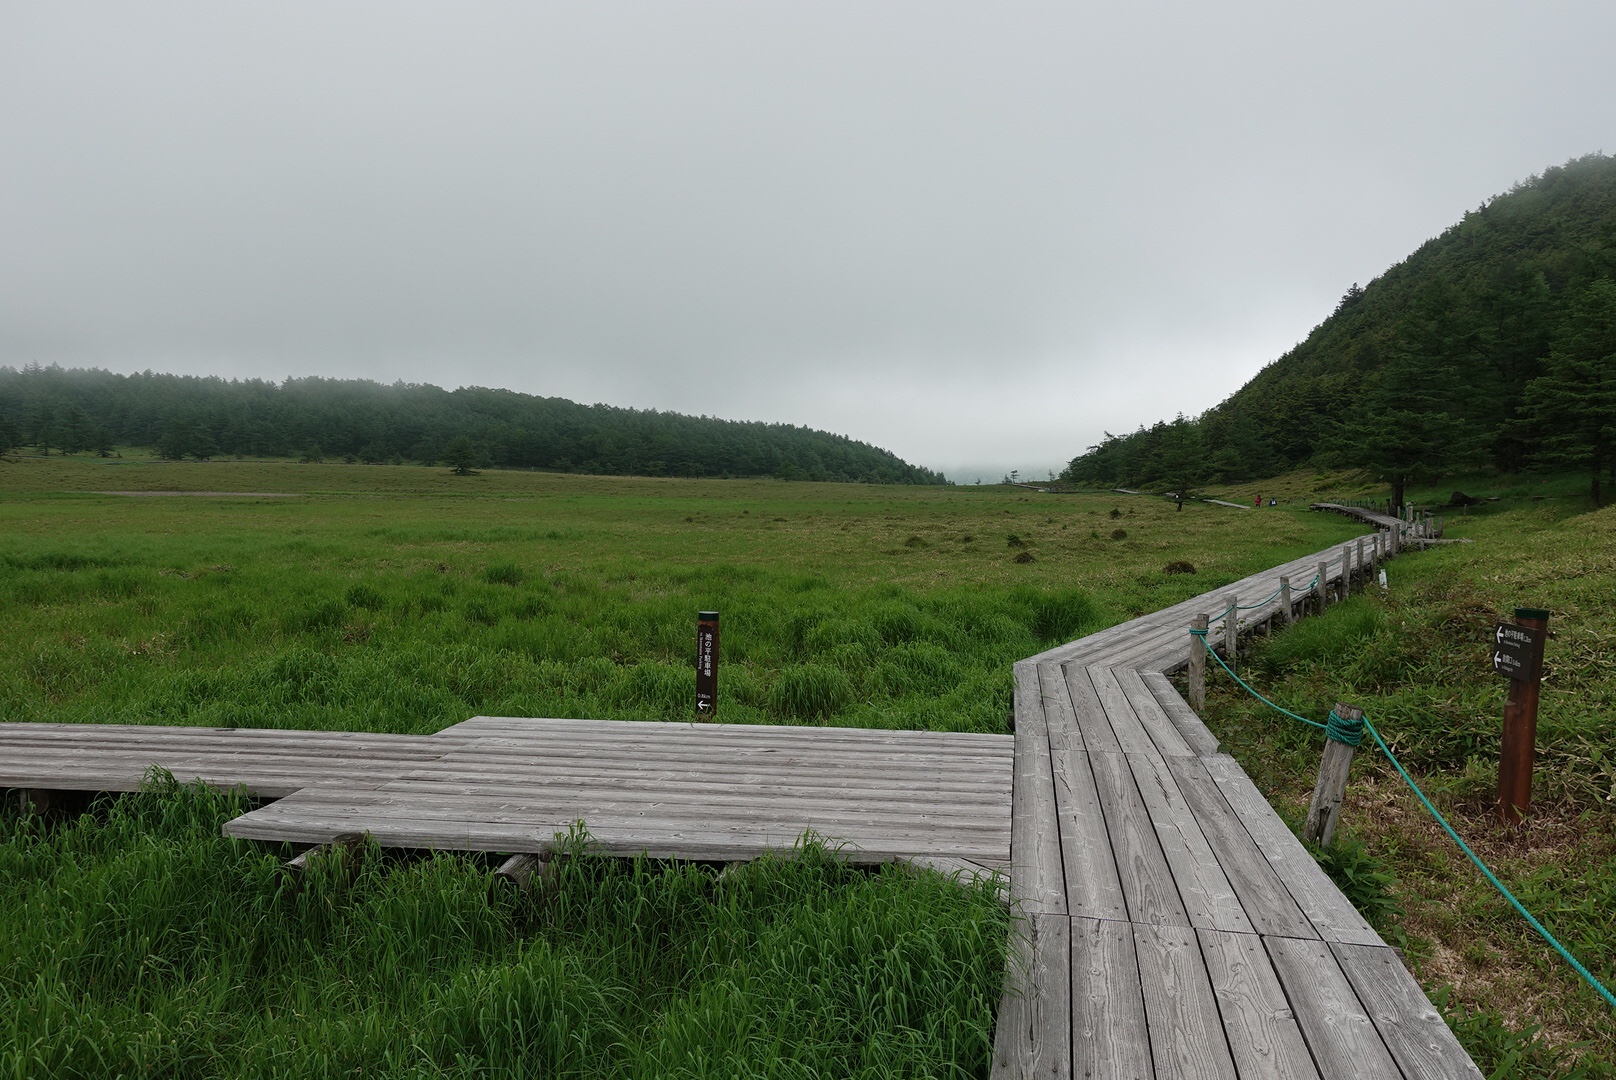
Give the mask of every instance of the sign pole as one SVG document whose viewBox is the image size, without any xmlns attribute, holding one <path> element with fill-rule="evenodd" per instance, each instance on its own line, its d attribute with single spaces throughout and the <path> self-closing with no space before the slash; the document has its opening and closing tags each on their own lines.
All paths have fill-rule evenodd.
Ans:
<svg viewBox="0 0 1616 1080">
<path fill-rule="evenodd" d="M 717 693 L 717 674 L 719 654 L 719 613 L 715 611 L 702 611 L 698 613 L 696 671 L 696 711 L 700 716 L 711 717 L 716 713 Z"/>
<path fill-rule="evenodd" d="M 1494 671 L 1511 679 L 1505 707 L 1499 773 L 1498 803 L 1500 819 L 1507 824 L 1519 823 L 1529 813 L 1543 650 L 1549 611 L 1535 608 L 1516 608 L 1514 624 L 1500 624 L 1495 629 Z"/>
</svg>

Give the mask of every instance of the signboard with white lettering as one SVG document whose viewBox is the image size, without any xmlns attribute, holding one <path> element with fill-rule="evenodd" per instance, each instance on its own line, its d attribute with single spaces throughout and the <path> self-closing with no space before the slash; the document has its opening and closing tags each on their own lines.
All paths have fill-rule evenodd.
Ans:
<svg viewBox="0 0 1616 1080">
<path fill-rule="evenodd" d="M 1535 682 L 1540 677 L 1544 634 L 1542 629 L 1514 624 L 1500 624 L 1495 627 L 1493 665 L 1495 673 L 1520 681 Z"/>
<path fill-rule="evenodd" d="M 718 647 L 718 629 L 719 613 L 714 611 L 703 611 L 698 614 L 696 672 L 696 709 L 699 714 L 711 716 L 716 712 Z"/>
</svg>

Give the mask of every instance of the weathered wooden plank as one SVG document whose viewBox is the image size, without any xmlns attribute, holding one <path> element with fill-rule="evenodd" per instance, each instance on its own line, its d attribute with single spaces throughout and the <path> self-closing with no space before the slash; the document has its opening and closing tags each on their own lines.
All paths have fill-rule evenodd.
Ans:
<svg viewBox="0 0 1616 1080">
<path fill-rule="evenodd" d="M 1071 915 L 1110 919 L 1127 919 L 1127 908 L 1088 755 L 1078 751 L 1055 749 L 1052 754 L 1057 809 L 1068 911 Z"/>
<path fill-rule="evenodd" d="M 991 1076 L 997 1080 L 1027 1079 L 1066 1080 L 1071 1076 L 1071 922 L 1063 915 L 1033 913 L 1016 920 L 1006 988 L 995 1031 L 995 1043 Z"/>
<path fill-rule="evenodd" d="M 1480 1080 L 1482 1075 L 1392 948 L 1339 944 L 1331 945 L 1334 955 L 1405 1076 L 1446 1080 Z"/>
<path fill-rule="evenodd" d="M 1152 924 L 1190 925 L 1189 918 L 1166 860 L 1154 825 L 1139 792 L 1125 756 L 1120 754 L 1090 754 L 1089 758 L 1117 865 L 1117 870 L 1131 921 Z"/>
<path fill-rule="evenodd" d="M 1306 1042 L 1324 1080 L 1404 1080 L 1373 1023 L 1325 942 L 1276 937 L 1262 939 L 1286 994 L 1290 1000 Z"/>
<path fill-rule="evenodd" d="M 1126 758 L 1154 826 L 1164 855 L 1191 925 L 1237 932 L 1253 932 L 1252 925 L 1197 822 L 1195 816 L 1161 758 L 1129 754 Z"/>
<path fill-rule="evenodd" d="M 1197 932 L 1213 990 L 1217 998 L 1228 1042 L 1240 1080 L 1310 1080 L 1319 1074 L 1269 958 L 1257 936 L 1202 929 Z"/>
<path fill-rule="evenodd" d="M 1073 705 L 1075 717 L 1087 751 L 1118 752 L 1121 748 L 1087 672 L 1087 668 L 1079 665 L 1065 665 L 1061 670 L 1068 688 L 1069 698 Z"/>
<path fill-rule="evenodd" d="M 1066 913 L 1065 889 L 1050 751 L 1038 725 L 1023 726 L 1018 720 L 1011 830 L 1012 889 L 1017 901 L 1027 913 Z"/>
<path fill-rule="evenodd" d="M 575 740 L 601 736 L 612 741 L 637 738 L 658 739 L 692 739 L 720 745 L 735 745 L 796 743 L 815 746 L 846 744 L 862 747 L 882 744 L 919 751 L 976 752 L 1002 744 L 1009 736 L 990 733 L 874 729 L 838 726 L 702 723 L 674 721 L 598 720 L 594 719 L 477 717 L 453 726 L 430 738 L 440 739 L 452 731 L 462 740 L 512 734 L 551 733 Z"/>
<path fill-rule="evenodd" d="M 1144 682 L 1138 672 L 1127 668 L 1115 668 L 1112 672 L 1159 754 L 1165 757 L 1191 757 L 1195 754 Z"/>
<path fill-rule="evenodd" d="M 1318 934 L 1226 800 L 1199 759 L 1172 759 L 1166 763 L 1183 797 L 1239 899 L 1252 926 L 1260 933 L 1316 939 Z"/>
<path fill-rule="evenodd" d="M 1208 756 L 1218 752 L 1218 740 L 1179 694 L 1167 676 L 1158 671 L 1141 672 L 1141 678 L 1175 726 L 1185 742 L 1196 756 Z"/>
<path fill-rule="evenodd" d="M 1202 759 L 1203 764 L 1225 798 L 1308 920 L 1324 940 L 1370 945 L 1385 944 L 1323 871 L 1264 799 L 1234 759 L 1219 755 Z"/>
<path fill-rule="evenodd" d="M 1195 930 L 1183 927 L 1134 925 L 1133 929 L 1152 1057 L 1157 1080 L 1236 1080 L 1236 1074 L 1210 981 Z"/>
<path fill-rule="evenodd" d="M 1136 1080 L 1153 1077 L 1149 1032 L 1132 924 L 1076 917 L 1071 920 L 1071 984 L 1073 1075 L 1086 1080 Z"/>
<path fill-rule="evenodd" d="M 1122 751 L 1126 753 L 1156 753 L 1155 746 L 1135 712 L 1111 669 L 1092 665 L 1087 669 L 1091 681 Z"/>
<path fill-rule="evenodd" d="M 630 798 L 662 794 L 687 800 L 709 794 L 722 797 L 791 798 L 869 807 L 933 804 L 942 812 L 963 815 L 1008 804 L 1012 778 L 1009 772 L 989 783 L 967 784 L 950 781 L 926 782 L 924 777 L 895 778 L 890 789 L 852 780 L 839 784 L 830 778 L 761 775 L 754 773 L 728 779 L 717 774 L 694 777 L 665 776 L 659 772 L 646 773 L 600 770 L 577 774 L 565 769 L 546 777 L 528 772 L 503 777 L 493 769 L 445 769 L 440 771 L 417 770 L 403 776 L 373 775 L 404 790 L 433 786 L 447 790 L 477 790 L 492 794 L 501 792 L 588 793 L 613 788 Z"/>
<path fill-rule="evenodd" d="M 1084 743 L 1069 691 L 1059 665 L 1051 663 L 1037 665 L 1049 742 L 1052 749 L 1083 750 Z"/>
</svg>

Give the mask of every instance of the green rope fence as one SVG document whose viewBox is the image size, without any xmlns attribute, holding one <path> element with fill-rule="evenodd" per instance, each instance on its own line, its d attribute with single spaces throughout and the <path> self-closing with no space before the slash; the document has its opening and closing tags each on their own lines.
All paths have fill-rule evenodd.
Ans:
<svg viewBox="0 0 1616 1080">
<path fill-rule="evenodd" d="M 1302 723 L 1325 731 L 1329 737 L 1356 746 L 1362 741 L 1363 732 L 1367 730 L 1379 748 L 1420 802 L 1458 847 L 1512 907 L 1612 1008 L 1616 1008 L 1616 996 L 1595 977 L 1515 896 L 1469 846 L 1434 805 L 1393 753 L 1376 728 L 1366 719 L 1359 721 L 1355 738 L 1342 738 L 1340 735 L 1353 736 L 1352 725 L 1342 720 L 1332 710 L 1326 725 L 1286 710 L 1258 692 L 1235 673 L 1207 640 L 1206 631 L 1191 628 L 1190 634 L 1202 642 L 1208 652 L 1239 686 L 1274 710 Z"/>
</svg>

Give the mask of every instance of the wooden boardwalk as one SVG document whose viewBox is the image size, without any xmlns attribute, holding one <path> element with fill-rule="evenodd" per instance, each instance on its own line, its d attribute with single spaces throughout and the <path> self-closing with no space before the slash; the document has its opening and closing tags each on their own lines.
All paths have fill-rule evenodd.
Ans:
<svg viewBox="0 0 1616 1080">
<path fill-rule="evenodd" d="M 225 824 L 227 835 L 318 844 L 346 832 L 367 832 L 385 846 L 532 853 L 547 852 L 574 822 L 584 822 L 597 849 L 613 854 L 735 861 L 790 847 L 808 830 L 840 846 L 844 857 L 856 864 L 899 860 L 970 872 L 1008 867 L 1013 739 L 1002 735 L 740 725 L 477 717 L 440 733 L 457 746 L 375 783 L 312 787 Z"/>
<path fill-rule="evenodd" d="M 898 860 L 968 874 L 1003 872 L 1009 864 L 1013 738 L 1003 735 L 737 725 L 478 717 L 429 737 L 266 729 L 221 729 L 102 725 L 0 724 L 0 787 L 37 790 L 136 791 L 154 766 L 185 783 L 195 780 L 278 800 L 225 824 L 226 835 L 318 845 L 350 833 L 367 832 L 385 846 L 542 854 L 581 820 L 600 851 L 731 862 L 790 847 L 807 832 L 818 833 L 855 864 Z"/>
<path fill-rule="evenodd" d="M 277 801 L 225 824 L 228 835 L 316 844 L 361 831 L 390 846 L 543 853 L 579 819 L 606 852 L 729 861 L 787 847 L 812 830 L 860 862 L 902 861 L 972 874 L 1006 869 L 1018 917 L 1009 982 L 995 1034 L 994 1077 L 1108 1078 L 1472 1078 L 1480 1075 L 1400 961 L 1328 879 L 1166 677 L 1188 661 L 1192 617 L 1213 615 L 1209 640 L 1220 644 L 1328 601 L 1390 554 L 1377 538 L 1314 554 L 1015 664 L 1014 736 L 824 728 L 477 717 L 429 737 L 290 731 L 0 723 L 0 787 L 133 791 L 152 766 L 220 787 L 242 786 Z"/>
<path fill-rule="evenodd" d="M 1237 598 L 1250 608 L 1229 613 L 1238 632 L 1286 616 L 1278 592 L 1281 576 L 1305 586 L 1330 559 L 1315 593 L 1327 597 L 1366 568 L 1356 543 L 1286 564 L 1173 607 L 1029 658 L 1015 665 L 1015 768 L 1011 885 L 1022 918 L 996 1034 L 993 1076 L 1067 1078 L 1362 1078 L 1392 1080 L 1481 1076 L 1405 967 L 1328 878 L 1169 682 L 1166 673 L 1188 663 L 1191 617 L 1216 614 Z M 1211 641 L 1228 640 L 1215 618 Z M 1307 602 L 1293 589 L 1293 606 Z"/>
</svg>

